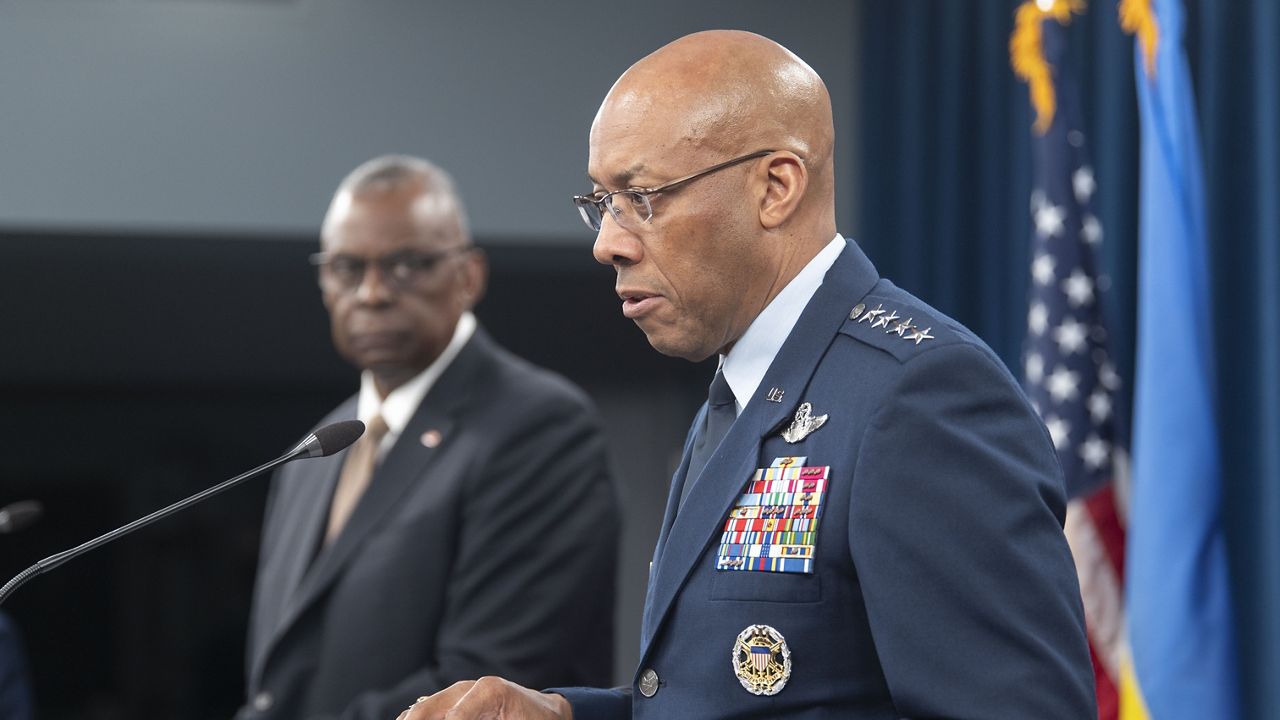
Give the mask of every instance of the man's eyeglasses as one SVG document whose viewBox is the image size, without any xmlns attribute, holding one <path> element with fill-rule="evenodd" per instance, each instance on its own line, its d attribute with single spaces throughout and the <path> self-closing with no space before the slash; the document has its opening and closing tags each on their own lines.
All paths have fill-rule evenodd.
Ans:
<svg viewBox="0 0 1280 720">
<path fill-rule="evenodd" d="M 669 191 L 694 180 L 732 166 L 773 153 L 776 150 L 760 150 L 718 164 L 655 187 L 626 189 L 600 194 L 574 196 L 573 201 L 583 220 L 591 230 L 599 232 L 606 209 L 621 226 L 630 227 L 649 222 L 653 214 L 650 196 L 662 192 Z"/>
<path fill-rule="evenodd" d="M 370 264 L 376 265 L 383 282 L 399 293 L 419 286 L 445 258 L 456 254 L 473 251 L 473 246 L 466 245 L 433 252 L 406 250 L 375 258 L 367 258 L 355 255 L 323 252 L 313 254 L 309 257 L 310 263 L 318 268 L 320 281 L 323 289 L 341 292 L 349 292 L 359 287 Z"/>
</svg>

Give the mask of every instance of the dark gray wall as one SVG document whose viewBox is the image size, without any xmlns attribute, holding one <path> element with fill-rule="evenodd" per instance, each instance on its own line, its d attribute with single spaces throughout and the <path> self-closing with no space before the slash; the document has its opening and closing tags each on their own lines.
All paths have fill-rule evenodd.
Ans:
<svg viewBox="0 0 1280 720">
<path fill-rule="evenodd" d="M 681 34 L 712 26 L 762 31 L 793 49 L 824 76 L 832 92 L 841 139 L 837 168 L 846 189 L 853 162 L 854 8 L 844 1 L 712 0 L 649 0 L 619 5 L 580 1 L 483 0 L 447 2 L 409 0 L 0 0 L 0 226 L 313 233 L 336 179 L 365 158 L 392 150 L 430 156 L 454 173 L 472 208 L 476 235 L 518 240 L 583 241 L 566 197 L 585 188 L 586 130 L 606 89 L 631 62 Z M 848 229 L 850 203 L 842 202 L 840 224 Z"/>
</svg>

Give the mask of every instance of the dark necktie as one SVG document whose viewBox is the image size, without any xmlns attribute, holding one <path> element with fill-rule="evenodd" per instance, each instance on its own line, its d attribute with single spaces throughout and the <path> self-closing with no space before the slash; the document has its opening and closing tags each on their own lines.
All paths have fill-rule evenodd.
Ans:
<svg viewBox="0 0 1280 720">
<path fill-rule="evenodd" d="M 710 458 L 715 452 L 736 418 L 736 405 L 735 398 L 722 372 L 718 371 L 709 389 L 707 413 L 695 439 L 688 470 L 684 479 L 681 495 L 680 506 L 682 507 L 691 488 L 698 479 Z"/>
</svg>

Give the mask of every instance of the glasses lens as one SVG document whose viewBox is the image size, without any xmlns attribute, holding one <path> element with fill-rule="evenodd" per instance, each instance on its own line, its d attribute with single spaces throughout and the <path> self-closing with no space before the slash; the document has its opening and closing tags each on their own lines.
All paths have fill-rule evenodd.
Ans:
<svg viewBox="0 0 1280 720">
<path fill-rule="evenodd" d="M 590 198 L 583 197 L 575 198 L 575 203 L 584 222 L 591 230 L 596 231 L 600 230 L 602 218 L 600 209 L 597 203 Z"/>
<path fill-rule="evenodd" d="M 320 265 L 320 275 L 322 282 L 337 288 L 353 287 L 359 284 L 364 274 L 366 263 L 362 258 L 345 255 L 336 255 L 327 259 L 327 261 Z"/>
<path fill-rule="evenodd" d="M 429 273 L 431 269 L 439 260 L 441 256 L 422 256 L 410 254 L 400 254 L 387 257 L 382 259 L 379 268 L 383 273 L 396 287 L 401 289 L 407 287 L 413 283 L 417 275 Z"/>
<path fill-rule="evenodd" d="M 621 225 L 631 227 L 647 222 L 652 217 L 652 212 L 648 197 L 640 192 L 630 191 L 619 191 L 609 195 L 606 199 L 610 212 Z"/>
<path fill-rule="evenodd" d="M 353 290 L 365 282 L 366 273 L 370 265 L 376 266 L 379 280 L 398 292 L 406 291 L 425 282 L 432 282 L 443 275 L 435 272 L 445 258 L 467 251 L 469 247 L 457 247 L 433 253 L 415 252 L 401 252 L 379 258 L 367 258 L 351 255 L 340 254 L 328 256 L 321 254 L 312 257 L 312 262 L 318 266 L 321 285 L 327 289 L 344 292 Z"/>
</svg>

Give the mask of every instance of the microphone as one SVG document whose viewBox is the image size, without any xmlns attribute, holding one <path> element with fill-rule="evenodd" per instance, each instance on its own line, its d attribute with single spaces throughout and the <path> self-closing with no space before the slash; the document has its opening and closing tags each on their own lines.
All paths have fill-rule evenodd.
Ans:
<svg viewBox="0 0 1280 720">
<path fill-rule="evenodd" d="M 364 433 L 365 427 L 364 423 L 358 420 L 348 420 L 334 423 L 319 429 L 305 437 L 294 449 L 278 462 L 286 462 L 297 457 L 309 458 L 329 456 L 350 446 Z"/>
<path fill-rule="evenodd" d="M 33 577 L 49 571 L 74 558 L 235 486 L 250 478 L 257 476 L 295 459 L 328 456 L 346 448 L 363 434 L 365 427 L 363 423 L 357 420 L 337 422 L 321 428 L 310 434 L 291 450 L 278 458 L 132 522 L 73 548 L 41 560 L 13 578 L 0 589 L 0 605 L 17 589 Z"/>
<path fill-rule="evenodd" d="M 27 500 L 12 503 L 0 509 L 0 534 L 14 533 L 25 529 L 39 520 L 43 513 L 43 507 L 40 502 L 33 500 Z"/>
</svg>

